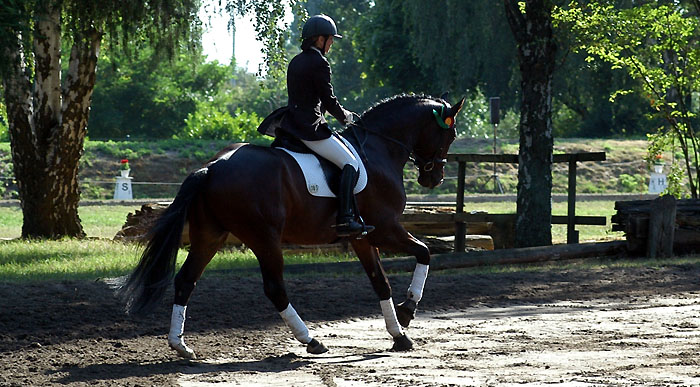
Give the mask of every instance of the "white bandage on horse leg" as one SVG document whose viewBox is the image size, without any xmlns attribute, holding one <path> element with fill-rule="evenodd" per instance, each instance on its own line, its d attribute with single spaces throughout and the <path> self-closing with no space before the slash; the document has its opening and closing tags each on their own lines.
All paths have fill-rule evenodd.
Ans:
<svg viewBox="0 0 700 387">
<path fill-rule="evenodd" d="M 171 317 L 171 324 L 168 336 L 168 342 L 171 348 L 177 351 L 179 355 L 187 359 L 195 359 L 196 357 L 194 351 L 186 345 L 183 338 L 186 310 L 186 306 L 174 304 Z"/>
<path fill-rule="evenodd" d="M 403 335 L 403 331 L 398 322 L 392 298 L 387 299 L 389 300 L 380 300 L 380 304 L 383 316 L 385 320 L 387 330 L 393 338 L 399 337 Z"/>
<path fill-rule="evenodd" d="M 284 311 L 280 312 L 280 316 L 282 317 L 286 324 L 292 331 L 294 335 L 297 340 L 304 344 L 308 344 L 312 339 L 309 334 L 309 330 L 299 316 L 296 311 L 290 303 Z"/>
<path fill-rule="evenodd" d="M 179 338 L 183 335 L 186 311 L 186 306 L 179 305 L 173 304 L 171 319 L 170 331 L 168 337 L 170 341 L 179 341 Z"/>
<path fill-rule="evenodd" d="M 417 263 L 413 275 L 412 281 L 408 289 L 407 297 L 417 303 L 421 300 L 423 293 L 424 286 L 427 278 L 429 266 L 423 264 Z"/>
</svg>

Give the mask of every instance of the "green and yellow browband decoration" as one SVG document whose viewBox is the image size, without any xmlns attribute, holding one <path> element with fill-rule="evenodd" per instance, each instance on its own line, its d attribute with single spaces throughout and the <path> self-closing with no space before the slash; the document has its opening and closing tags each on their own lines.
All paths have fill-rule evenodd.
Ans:
<svg viewBox="0 0 700 387">
<path fill-rule="evenodd" d="M 435 117 L 437 122 L 440 127 L 445 129 L 449 129 L 453 127 L 455 123 L 455 121 L 453 117 L 447 117 L 443 120 L 442 116 L 444 112 L 444 106 L 445 105 L 441 106 L 441 112 L 439 113 L 434 109 L 432 110 L 433 114 Z"/>
</svg>

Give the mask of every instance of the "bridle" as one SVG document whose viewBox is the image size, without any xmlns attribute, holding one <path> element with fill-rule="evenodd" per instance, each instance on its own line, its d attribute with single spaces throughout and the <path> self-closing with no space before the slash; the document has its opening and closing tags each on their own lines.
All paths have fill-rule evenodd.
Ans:
<svg viewBox="0 0 700 387">
<path fill-rule="evenodd" d="M 431 159 L 424 159 L 414 152 L 415 159 L 414 164 L 420 169 L 426 172 L 432 171 L 436 165 L 443 167 L 447 164 L 447 159 L 442 157 L 443 148 L 441 146 L 435 153 Z M 454 129 L 455 121 L 453 117 L 443 118 L 446 104 L 442 103 L 440 113 L 433 109 L 432 112 L 439 127 L 445 130 L 445 131 Z"/>
<path fill-rule="evenodd" d="M 443 149 L 442 147 L 435 152 L 431 158 L 425 158 L 418 155 L 415 151 L 410 149 L 403 143 L 383 133 L 371 129 L 362 123 L 362 117 L 356 113 L 352 113 L 358 117 L 358 121 L 351 123 L 352 128 L 352 132 L 356 139 L 359 145 L 361 154 L 365 162 L 368 162 L 364 147 L 370 133 L 400 146 L 409 156 L 409 160 L 412 160 L 417 169 L 426 172 L 430 172 L 437 166 L 444 167 L 447 163 L 447 159 L 441 156 Z M 442 117 L 446 105 L 442 104 L 440 114 L 434 108 L 432 111 L 439 126 L 444 129 L 450 129 L 454 128 L 454 119 L 449 125 Z M 356 127 L 365 131 L 365 137 L 361 141 L 357 133 Z"/>
<path fill-rule="evenodd" d="M 446 158 L 441 157 L 443 149 L 442 147 L 437 150 L 431 158 L 423 158 L 414 151 L 410 149 L 403 143 L 383 133 L 373 130 L 362 123 L 362 118 L 359 114 L 353 113 L 358 117 L 358 121 L 351 123 L 352 131 L 358 143 L 364 162 L 368 162 L 364 146 L 370 133 L 400 146 L 409 156 L 409 160 L 413 161 L 414 165 L 420 170 L 427 172 L 432 171 L 437 166 L 445 166 L 447 162 Z M 445 106 L 443 103 L 440 114 L 433 108 L 433 113 L 439 126 L 444 129 L 450 129 L 454 127 L 454 123 L 451 125 L 446 124 L 442 118 Z M 357 128 L 362 129 L 365 133 L 364 139 L 360 140 L 359 136 L 356 130 Z"/>
</svg>

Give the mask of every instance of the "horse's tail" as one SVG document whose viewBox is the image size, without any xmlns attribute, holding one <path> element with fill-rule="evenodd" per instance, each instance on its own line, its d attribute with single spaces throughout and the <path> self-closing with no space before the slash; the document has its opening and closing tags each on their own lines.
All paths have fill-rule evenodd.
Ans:
<svg viewBox="0 0 700 387">
<path fill-rule="evenodd" d="M 134 270 L 119 287 L 118 294 L 126 303 L 127 313 L 135 315 L 143 315 L 153 310 L 157 304 L 162 298 L 174 275 L 177 255 L 190 204 L 202 188 L 207 179 L 208 169 L 202 168 L 188 176 L 182 184 L 174 200 L 160 217 L 149 233 L 147 245 L 138 264 Z"/>
</svg>

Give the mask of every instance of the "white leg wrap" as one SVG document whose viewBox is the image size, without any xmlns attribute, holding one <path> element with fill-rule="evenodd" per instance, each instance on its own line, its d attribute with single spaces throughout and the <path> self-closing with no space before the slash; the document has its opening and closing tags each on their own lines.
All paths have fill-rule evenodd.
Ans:
<svg viewBox="0 0 700 387">
<path fill-rule="evenodd" d="M 179 305 L 173 304 L 170 329 L 169 335 L 169 339 L 174 339 L 183 336 L 186 311 L 186 306 Z"/>
<path fill-rule="evenodd" d="M 407 297 L 417 303 L 421 300 L 423 293 L 424 286 L 427 278 L 429 267 L 428 265 L 417 263 L 413 275 L 412 281 L 408 289 Z"/>
<path fill-rule="evenodd" d="M 188 307 L 180 305 L 173 304 L 170 329 L 168 336 L 168 342 L 171 348 L 177 351 L 180 356 L 189 359 L 194 359 L 195 357 L 194 351 L 186 345 L 183 338 L 186 309 Z"/>
<path fill-rule="evenodd" d="M 308 344 L 312 339 L 309 334 L 309 330 L 299 316 L 296 311 L 290 303 L 284 311 L 280 312 L 280 316 L 282 317 L 286 324 L 292 331 L 294 335 L 297 340 L 304 344 Z"/>
<path fill-rule="evenodd" d="M 387 299 L 389 300 L 380 300 L 380 304 L 382 311 L 383 316 L 385 320 L 387 330 L 393 338 L 399 337 L 403 335 L 403 331 L 398 322 L 392 298 Z"/>
</svg>

